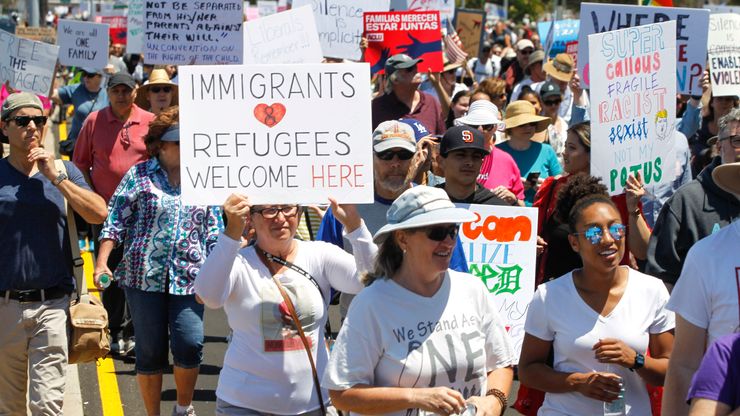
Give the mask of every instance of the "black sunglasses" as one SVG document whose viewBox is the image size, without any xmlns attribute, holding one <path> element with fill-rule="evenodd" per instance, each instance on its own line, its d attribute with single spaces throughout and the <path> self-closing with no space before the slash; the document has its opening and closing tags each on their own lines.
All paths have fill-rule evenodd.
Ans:
<svg viewBox="0 0 740 416">
<path fill-rule="evenodd" d="M 292 206 L 275 207 L 271 207 L 259 209 L 252 210 L 252 212 L 256 214 L 260 214 L 263 218 L 268 219 L 272 219 L 277 217 L 279 213 L 282 213 L 285 218 L 290 218 L 296 216 L 300 208 L 296 205 L 290 205 Z"/>
<path fill-rule="evenodd" d="M 397 156 L 399 160 L 408 160 L 413 157 L 414 153 L 407 150 L 394 151 L 392 150 L 385 150 L 387 151 L 377 152 L 374 154 L 381 160 L 388 161 L 392 160 L 394 156 Z"/>
<path fill-rule="evenodd" d="M 543 101 L 544 104 L 548 106 L 555 105 L 560 105 L 562 101 L 563 100 L 557 99 L 559 100 Z"/>
<path fill-rule="evenodd" d="M 459 227 L 456 223 L 451 225 L 441 226 L 434 226 L 426 227 L 422 228 L 426 235 L 430 240 L 440 242 L 445 240 L 449 236 L 454 240 L 457 236 Z"/>
<path fill-rule="evenodd" d="M 14 121 L 18 126 L 23 127 L 27 127 L 32 120 L 36 126 L 43 126 L 47 121 L 47 116 L 16 116 L 8 119 Z"/>
<path fill-rule="evenodd" d="M 494 124 L 490 124 L 488 125 L 471 125 L 470 127 L 474 128 L 475 129 L 482 129 L 482 130 L 487 132 L 493 130 L 496 125 Z"/>
<path fill-rule="evenodd" d="M 94 73 L 84 73 L 84 77 L 88 78 L 92 78 L 97 76 L 100 74 Z"/>
<path fill-rule="evenodd" d="M 150 87 L 149 90 L 154 93 L 156 94 L 162 91 L 166 93 L 170 93 L 172 91 L 172 87 Z"/>
</svg>

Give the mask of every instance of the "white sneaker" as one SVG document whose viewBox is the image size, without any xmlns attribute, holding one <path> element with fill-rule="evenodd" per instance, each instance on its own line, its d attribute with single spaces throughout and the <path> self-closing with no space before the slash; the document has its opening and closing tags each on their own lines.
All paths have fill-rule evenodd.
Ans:
<svg viewBox="0 0 740 416">
<path fill-rule="evenodd" d="M 191 405 L 183 412 L 178 412 L 177 409 L 177 405 L 175 405 L 172 412 L 172 416 L 197 416 L 193 406 Z"/>
<path fill-rule="evenodd" d="M 135 339 L 132 337 L 126 340 L 123 344 L 120 355 L 124 356 L 131 356 L 135 355 Z"/>
<path fill-rule="evenodd" d="M 126 350 L 125 349 L 125 343 L 123 339 L 119 338 L 119 339 L 110 343 L 111 348 L 110 353 L 112 355 L 123 355 L 122 351 Z"/>
</svg>

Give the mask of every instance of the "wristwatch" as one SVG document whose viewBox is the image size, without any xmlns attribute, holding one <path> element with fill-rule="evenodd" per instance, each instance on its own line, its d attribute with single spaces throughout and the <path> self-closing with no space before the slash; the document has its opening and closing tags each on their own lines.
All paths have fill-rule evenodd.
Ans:
<svg viewBox="0 0 740 416">
<path fill-rule="evenodd" d="M 644 367 L 645 362 L 645 358 L 643 354 L 636 352 L 635 361 L 633 365 L 629 370 L 632 371 L 637 370 Z"/>
<path fill-rule="evenodd" d="M 54 186 L 58 186 L 63 181 L 68 179 L 68 175 L 66 173 L 62 172 L 60 172 L 58 176 L 52 181 L 52 183 Z"/>
</svg>

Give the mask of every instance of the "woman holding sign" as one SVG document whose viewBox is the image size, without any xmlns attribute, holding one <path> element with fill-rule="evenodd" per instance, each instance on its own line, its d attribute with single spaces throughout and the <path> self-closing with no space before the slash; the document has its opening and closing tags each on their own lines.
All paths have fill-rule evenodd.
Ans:
<svg viewBox="0 0 740 416">
<path fill-rule="evenodd" d="M 662 386 L 673 344 L 674 314 L 665 308 L 669 295 L 662 281 L 619 264 L 625 253 L 625 227 L 617 208 L 598 178 L 580 174 L 570 179 L 560 192 L 557 208 L 563 222 L 568 223 L 568 244 L 581 258 L 583 265 L 558 279 L 539 286 L 529 306 L 525 326 L 525 333 L 519 366 L 521 384 L 547 392 L 537 415 L 651 415 L 651 407 L 646 383 Z M 554 350 L 554 362 L 547 361 Z"/>
<path fill-rule="evenodd" d="M 302 241 L 294 238 L 303 207 L 291 204 L 252 205 L 246 196 L 233 194 L 224 203 L 227 226 L 202 268 L 195 284 L 196 292 L 208 307 L 224 309 L 234 335 L 226 353 L 216 392 L 218 415 L 249 415 L 268 414 L 291 415 L 321 415 L 334 412 L 328 405 L 328 393 L 320 387 L 318 378 L 324 371 L 329 357 L 324 337 L 331 287 L 354 295 L 364 288 L 359 277 L 370 268 L 377 250 L 365 225 L 354 207 L 339 205 L 332 200 L 332 213 L 344 225 L 346 239 L 352 244 L 354 256 L 332 244 L 316 241 Z M 257 236 L 251 244 L 242 248 L 242 239 L 249 222 Z"/>
<path fill-rule="evenodd" d="M 472 221 L 477 217 L 470 211 L 454 207 L 443 189 L 417 186 L 406 191 L 392 203 L 387 215 L 388 223 L 375 234 L 374 241 L 380 244 L 375 270 L 368 278 L 369 286 L 355 298 L 335 344 L 323 381 L 337 408 L 360 414 L 386 414 L 390 415 L 433 414 L 500 415 L 506 407 L 513 376 L 512 366 L 513 358 L 509 338 L 488 292 L 480 280 L 469 275 L 448 270 L 460 223 Z"/>
</svg>

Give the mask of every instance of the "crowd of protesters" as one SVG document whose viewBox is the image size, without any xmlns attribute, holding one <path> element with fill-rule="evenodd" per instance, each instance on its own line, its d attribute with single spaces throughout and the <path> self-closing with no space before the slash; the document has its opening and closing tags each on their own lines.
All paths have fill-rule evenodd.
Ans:
<svg viewBox="0 0 740 416">
<path fill-rule="evenodd" d="M 137 381 L 147 415 L 159 415 L 163 379 L 172 353 L 177 399 L 172 415 L 196 415 L 193 399 L 203 354 L 203 307 L 224 309 L 232 332 L 216 390 L 218 415 L 324 415 L 347 411 L 360 414 L 461 414 L 500 415 L 510 406 L 525 415 L 604 415 L 604 403 L 623 400 L 625 415 L 726 415 L 740 410 L 740 220 L 740 111 L 738 97 L 713 94 L 707 73 L 702 80 L 703 96 L 676 97 L 677 123 L 672 130 L 676 160 L 668 182 L 646 185 L 640 175 L 628 176 L 623 194 L 610 197 L 601 179 L 590 176 L 592 142 L 589 99 L 569 53 L 548 57 L 531 27 L 497 21 L 484 36 L 478 56 L 453 63 L 445 54 L 441 73 L 420 73 L 420 59 L 403 54 L 391 55 L 384 63 L 385 74 L 368 81 L 374 92 L 371 105 L 374 203 L 354 206 L 331 201 L 327 210 L 290 204 L 254 205 L 249 195 L 233 194 L 219 207 L 182 205 L 177 66 L 151 66 L 113 43 L 107 68 L 67 68 L 71 81 L 54 89 L 48 100 L 4 86 L 0 133 L 6 155 L 0 162 L 0 323 L 0 414 L 61 415 L 67 362 L 67 314 L 74 283 L 71 244 L 95 252 L 94 279 L 109 315 L 112 355 L 135 356 Z M 476 218 L 453 203 L 536 207 L 538 211 L 536 292 L 528 308 L 521 356 L 517 358 L 499 312 L 479 279 L 471 277 L 458 235 L 459 226 Z M 67 135 L 55 148 L 43 142 L 53 114 L 57 120 L 71 114 Z M 66 230 L 67 206 L 91 229 L 72 242 Z M 343 323 L 335 341 L 327 327 L 328 309 L 338 303 Z M 515 376 L 522 383 L 518 393 L 511 390 Z M 72 158 L 59 165 L 57 151 Z M 102 275 L 114 277 L 109 287 L 102 283 Z"/>
</svg>

